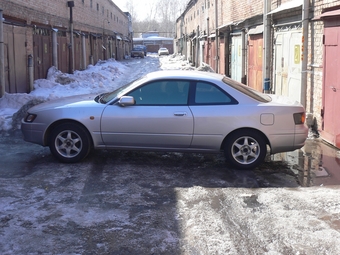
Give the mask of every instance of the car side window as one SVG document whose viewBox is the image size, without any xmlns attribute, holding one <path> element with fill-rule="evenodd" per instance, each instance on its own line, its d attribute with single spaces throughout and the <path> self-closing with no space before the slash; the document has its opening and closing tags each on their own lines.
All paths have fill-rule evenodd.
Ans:
<svg viewBox="0 0 340 255">
<path fill-rule="evenodd" d="M 196 84 L 195 97 L 195 104 L 232 104 L 236 103 L 234 98 L 233 98 L 216 86 L 210 83 L 202 82 L 197 82 Z"/>
<path fill-rule="evenodd" d="M 158 81 L 152 82 L 136 89 L 128 94 L 128 96 L 132 96 L 135 100 L 137 105 L 186 105 L 188 98 L 190 81 L 170 80 L 165 80 L 163 81 Z"/>
</svg>

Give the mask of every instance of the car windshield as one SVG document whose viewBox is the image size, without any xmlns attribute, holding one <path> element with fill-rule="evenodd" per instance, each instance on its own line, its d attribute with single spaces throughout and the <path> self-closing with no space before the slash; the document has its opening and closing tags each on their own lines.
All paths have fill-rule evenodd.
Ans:
<svg viewBox="0 0 340 255">
<path fill-rule="evenodd" d="M 250 97 L 258 101 L 263 102 L 269 102 L 272 100 L 270 96 L 262 93 L 251 88 L 243 84 L 225 76 L 222 80 L 224 83 Z"/>
<path fill-rule="evenodd" d="M 128 91 L 139 85 L 141 81 L 142 81 L 145 79 L 145 75 L 144 77 L 141 77 L 123 86 L 111 92 L 98 95 L 95 99 L 98 102 L 105 104 L 116 98 L 118 98 L 122 95 L 124 94 Z"/>
</svg>

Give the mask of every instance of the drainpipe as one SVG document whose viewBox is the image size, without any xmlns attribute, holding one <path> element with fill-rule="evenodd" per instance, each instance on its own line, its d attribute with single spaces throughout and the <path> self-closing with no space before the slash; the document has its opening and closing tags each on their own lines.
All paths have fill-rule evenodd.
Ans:
<svg viewBox="0 0 340 255">
<path fill-rule="evenodd" d="M 215 61 L 216 61 L 215 65 L 216 73 L 219 73 L 219 67 L 218 69 L 219 59 L 219 42 L 218 38 L 219 40 L 218 29 L 218 11 L 217 4 L 218 0 L 215 0 L 215 13 L 216 29 L 215 36 L 216 52 L 216 57 Z"/>
<path fill-rule="evenodd" d="M 206 40 L 207 44 L 206 54 L 204 62 L 205 62 L 210 65 L 211 65 L 211 61 L 209 57 L 210 53 L 209 44 L 210 46 L 210 40 L 209 35 L 210 37 L 209 20 L 209 16 L 207 19 L 207 36 Z"/>
<path fill-rule="evenodd" d="M 263 23 L 264 27 L 263 38 L 263 80 L 264 84 L 263 89 L 264 87 L 264 93 L 269 93 L 270 91 L 270 67 L 271 53 L 270 49 L 271 39 L 271 24 L 269 16 L 267 15 L 271 10 L 271 0 L 265 0 L 264 2 Z"/>
<path fill-rule="evenodd" d="M 246 66 L 246 41 L 245 32 L 243 29 L 241 32 L 242 48 L 242 55 L 241 74 L 241 81 L 244 85 L 245 84 L 247 83 L 246 78 L 246 70 L 245 72 Z"/>
<path fill-rule="evenodd" d="M 33 56 L 34 55 L 30 54 L 28 56 L 28 66 L 29 82 L 29 90 L 30 92 L 34 90 L 34 69 L 33 60 Z"/>
<path fill-rule="evenodd" d="M 56 68 L 57 70 L 58 68 L 58 59 L 57 55 L 58 57 L 57 50 L 57 34 L 58 30 L 56 29 L 52 29 L 53 33 L 52 31 L 52 52 L 53 50 L 52 57 L 53 55 L 52 59 L 53 63 L 52 63 Z"/>
<path fill-rule="evenodd" d="M 196 69 L 199 65 L 199 26 L 197 26 L 196 39 L 196 54 L 195 65 Z"/>
<path fill-rule="evenodd" d="M 4 45 L 3 26 L 3 11 L 4 10 L 0 9 L 0 90 L 0 97 L 4 96 L 5 92 L 5 79 L 4 62 Z"/>
<path fill-rule="evenodd" d="M 183 25 L 183 19 L 181 16 L 180 27 L 180 39 L 179 52 L 182 56 L 183 54 L 183 50 L 184 40 Z"/>
<path fill-rule="evenodd" d="M 86 67 L 86 42 L 85 38 L 86 39 L 84 34 L 81 35 L 82 43 L 82 67 L 85 71 Z"/>
<path fill-rule="evenodd" d="M 302 69 L 301 76 L 301 95 L 300 102 L 305 108 L 306 110 L 306 104 L 307 84 L 307 72 L 308 52 L 308 36 L 309 16 L 309 0 L 304 0 L 303 2 L 302 15 L 302 27 L 303 31 L 302 38 L 302 54 L 301 58 L 302 62 L 301 71 Z"/>
<path fill-rule="evenodd" d="M 73 14 L 72 9 L 74 6 L 74 1 L 69 1 L 67 2 L 69 9 L 70 7 L 70 56 L 69 73 L 72 74 L 73 74 L 74 70 L 74 46 L 73 29 Z"/>
<path fill-rule="evenodd" d="M 228 28 L 227 32 L 224 33 L 225 50 L 225 63 L 229 63 L 229 58 L 230 60 L 229 53 L 229 40 L 230 32 Z M 230 72 L 229 65 L 225 65 L 225 70 L 222 70 L 227 77 L 230 77 Z"/>
</svg>

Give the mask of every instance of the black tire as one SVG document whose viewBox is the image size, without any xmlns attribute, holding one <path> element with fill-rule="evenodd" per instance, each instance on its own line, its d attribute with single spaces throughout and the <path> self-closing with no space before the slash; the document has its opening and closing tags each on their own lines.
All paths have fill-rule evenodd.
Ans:
<svg viewBox="0 0 340 255">
<path fill-rule="evenodd" d="M 264 161 L 267 151 L 265 139 L 260 133 L 253 130 L 241 130 L 235 132 L 228 136 L 224 148 L 224 154 L 226 159 L 230 164 L 239 169 L 253 169 Z"/>
<path fill-rule="evenodd" d="M 75 123 L 64 123 L 57 126 L 52 130 L 49 142 L 49 147 L 52 154 L 60 161 L 66 163 L 73 163 L 78 162 L 84 159 L 89 153 L 91 149 L 91 140 L 89 135 L 86 129 L 80 125 Z"/>
</svg>

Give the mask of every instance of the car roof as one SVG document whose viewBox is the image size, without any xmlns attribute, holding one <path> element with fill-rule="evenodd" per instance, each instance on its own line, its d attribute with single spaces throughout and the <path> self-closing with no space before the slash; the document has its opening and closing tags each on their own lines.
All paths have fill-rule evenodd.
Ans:
<svg viewBox="0 0 340 255">
<path fill-rule="evenodd" d="M 221 81 L 224 76 L 220 74 L 210 72 L 206 72 L 193 70 L 165 70 L 161 71 L 158 71 L 149 73 L 146 77 L 153 79 L 165 78 L 174 79 L 212 79 Z"/>
</svg>

